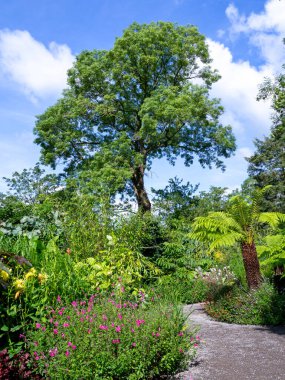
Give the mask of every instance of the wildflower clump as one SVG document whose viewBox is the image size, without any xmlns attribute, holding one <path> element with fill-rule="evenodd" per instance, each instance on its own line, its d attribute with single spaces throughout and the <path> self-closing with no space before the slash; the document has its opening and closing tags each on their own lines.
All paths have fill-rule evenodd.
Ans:
<svg viewBox="0 0 285 380">
<path fill-rule="evenodd" d="M 62 299 L 58 296 L 58 307 L 50 310 L 46 323 L 36 322 L 34 328 L 29 335 L 29 350 L 42 375 L 47 378 L 52 378 L 133 379 L 150 379 L 163 374 L 171 374 L 184 367 L 195 354 L 198 342 L 194 334 L 190 333 L 185 326 L 185 317 L 177 308 L 161 304 L 155 299 L 146 307 L 144 303 L 117 298 L 114 294 L 109 296 L 95 294 L 84 300 L 75 300 L 64 306 Z"/>
</svg>

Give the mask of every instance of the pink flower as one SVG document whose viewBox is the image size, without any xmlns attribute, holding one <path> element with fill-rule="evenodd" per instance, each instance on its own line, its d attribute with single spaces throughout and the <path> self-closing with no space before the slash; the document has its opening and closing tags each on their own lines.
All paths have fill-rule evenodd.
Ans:
<svg viewBox="0 0 285 380">
<path fill-rule="evenodd" d="M 66 344 L 70 347 L 72 346 L 72 343 L 70 341 Z"/>
<path fill-rule="evenodd" d="M 36 328 L 39 329 L 41 328 L 41 324 L 40 323 L 36 323 Z"/>
<path fill-rule="evenodd" d="M 120 339 L 115 339 L 111 341 L 113 342 L 111 343 L 115 344 L 119 344 L 120 343 Z"/>
<path fill-rule="evenodd" d="M 104 321 L 108 320 L 107 316 L 104 314 L 103 314 L 102 318 Z"/>
<path fill-rule="evenodd" d="M 72 301 L 71 304 L 74 308 L 75 307 L 77 306 L 77 302 L 76 301 Z"/>
<path fill-rule="evenodd" d="M 62 338 L 65 338 L 65 334 L 63 333 L 61 334 Z"/>
<path fill-rule="evenodd" d="M 121 292 L 124 293 L 125 291 L 125 290 L 124 286 L 121 286 Z"/>
<path fill-rule="evenodd" d="M 135 333 L 135 331 L 132 327 L 131 329 L 131 332 L 134 333 Z"/>
<path fill-rule="evenodd" d="M 71 353 L 67 350 L 66 349 L 65 355 L 67 358 L 70 354 Z"/>
<path fill-rule="evenodd" d="M 121 321 L 122 319 L 123 318 L 121 314 L 118 314 L 118 317 Z"/>
<path fill-rule="evenodd" d="M 121 328 L 122 327 L 118 326 L 115 328 L 116 332 L 121 332 Z"/>
<path fill-rule="evenodd" d="M 136 323 L 138 327 L 142 324 L 146 323 L 144 322 L 146 321 L 138 319 L 137 321 L 136 319 Z"/>
<path fill-rule="evenodd" d="M 41 331 L 42 329 L 42 331 L 46 331 L 46 327 L 42 327 Z"/>
<path fill-rule="evenodd" d="M 179 352 L 182 353 L 184 352 L 182 348 L 179 348 Z"/>
<path fill-rule="evenodd" d="M 99 329 L 104 330 L 108 330 L 108 326 L 104 325 L 100 325 L 99 328 Z"/>
<path fill-rule="evenodd" d="M 57 313 L 62 316 L 63 315 L 63 311 L 61 310 Z"/>
<path fill-rule="evenodd" d="M 53 331 L 56 336 L 58 334 L 58 330 L 56 329 L 53 330 Z"/>
<path fill-rule="evenodd" d="M 65 323 L 67 322 L 63 323 L 63 327 L 69 327 L 70 326 L 69 323 Z"/>
<path fill-rule="evenodd" d="M 61 303 L 61 297 L 59 295 L 57 298 L 57 302 Z"/>
<path fill-rule="evenodd" d="M 57 322 L 54 322 L 54 326 L 57 327 L 58 327 L 59 323 L 60 322 L 55 321 Z"/>
<path fill-rule="evenodd" d="M 136 347 L 136 343 L 134 341 L 132 344 L 133 347 Z"/>
<path fill-rule="evenodd" d="M 38 346 L 38 342 L 36 340 L 34 343 L 35 346 Z"/>
<path fill-rule="evenodd" d="M 57 352 L 58 354 L 58 349 L 56 348 L 49 350 L 49 355 L 52 357 L 56 356 Z"/>
<path fill-rule="evenodd" d="M 88 329 L 87 332 L 89 334 L 91 334 L 91 329 Z"/>
<path fill-rule="evenodd" d="M 184 334 L 181 330 L 178 334 L 178 336 L 183 336 Z"/>
<path fill-rule="evenodd" d="M 72 349 L 74 350 L 78 347 L 76 345 L 72 345 Z"/>
<path fill-rule="evenodd" d="M 194 346 L 196 349 L 198 346 L 198 344 L 195 343 Z"/>
</svg>

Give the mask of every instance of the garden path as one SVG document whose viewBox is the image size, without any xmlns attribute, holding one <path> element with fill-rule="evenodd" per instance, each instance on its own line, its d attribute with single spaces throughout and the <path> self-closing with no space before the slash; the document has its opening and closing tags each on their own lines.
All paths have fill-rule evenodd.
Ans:
<svg viewBox="0 0 285 380">
<path fill-rule="evenodd" d="M 187 315 L 190 314 L 187 321 L 191 327 L 195 326 L 200 327 L 199 335 L 204 342 L 199 348 L 196 360 L 187 371 L 175 376 L 175 379 L 192 380 L 285 380 L 285 326 L 272 327 L 270 326 L 255 326 L 230 324 L 216 321 L 210 318 L 205 312 L 202 303 L 184 306 L 184 311 Z"/>
</svg>

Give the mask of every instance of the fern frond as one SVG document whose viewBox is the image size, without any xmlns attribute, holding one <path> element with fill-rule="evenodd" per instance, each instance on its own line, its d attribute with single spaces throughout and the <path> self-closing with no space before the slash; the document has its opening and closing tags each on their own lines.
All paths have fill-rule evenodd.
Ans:
<svg viewBox="0 0 285 380">
<path fill-rule="evenodd" d="M 265 223 L 269 225 L 273 228 L 276 228 L 281 222 L 285 222 L 285 214 L 280 213 L 276 212 L 263 212 L 265 213 L 261 213 L 258 218 L 258 222 L 263 223 Z"/>
<path fill-rule="evenodd" d="M 236 241 L 240 240 L 245 236 L 240 226 L 235 219 L 228 214 L 223 212 L 211 212 L 205 217 L 197 217 L 192 225 L 192 232 L 188 235 L 190 239 L 196 240 L 209 243 L 211 250 L 220 247 L 233 245 Z"/>
<path fill-rule="evenodd" d="M 238 232 L 237 232 L 234 231 L 227 234 L 221 236 L 215 239 L 210 245 L 210 251 L 212 251 L 218 248 L 233 246 L 236 242 L 243 240 L 244 236 L 244 235 Z"/>
</svg>

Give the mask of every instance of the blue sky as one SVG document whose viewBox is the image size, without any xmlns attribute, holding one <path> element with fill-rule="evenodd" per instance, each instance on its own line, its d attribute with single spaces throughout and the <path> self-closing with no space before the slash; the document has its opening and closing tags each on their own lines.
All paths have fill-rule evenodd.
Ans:
<svg viewBox="0 0 285 380">
<path fill-rule="evenodd" d="M 174 168 L 162 161 L 156 161 L 147 179 L 147 187 L 163 188 L 170 177 L 177 176 L 193 184 L 200 183 L 200 190 L 208 189 L 210 185 L 227 187 L 231 189 L 238 187 L 246 177 L 247 164 L 244 158 L 254 152 L 253 138 L 261 138 L 269 133 L 270 125 L 270 103 L 256 101 L 258 86 L 265 76 L 271 76 L 277 73 L 285 59 L 285 50 L 281 42 L 285 34 L 285 0 L 237 0 L 232 2 L 225 0 L 124 0 L 120 1 L 110 0 L 36 0 L 11 0 L 0 2 L 0 178 L 33 166 L 39 159 L 39 148 L 33 144 L 33 131 L 35 115 L 42 113 L 49 106 L 55 103 L 66 83 L 66 70 L 72 65 L 75 55 L 86 49 L 108 49 L 112 47 L 115 38 L 120 36 L 125 28 L 134 21 L 145 23 L 161 20 L 196 25 L 207 38 L 214 65 L 223 77 L 212 89 L 212 95 L 220 98 L 225 108 L 225 112 L 222 119 L 224 123 L 231 124 L 237 140 L 238 148 L 234 157 L 225 161 L 227 169 L 225 173 L 215 169 L 211 170 L 202 169 L 196 164 L 189 168 L 185 168 L 180 160 Z M 0 191 L 5 191 L 5 184 L 0 179 Z"/>
</svg>

